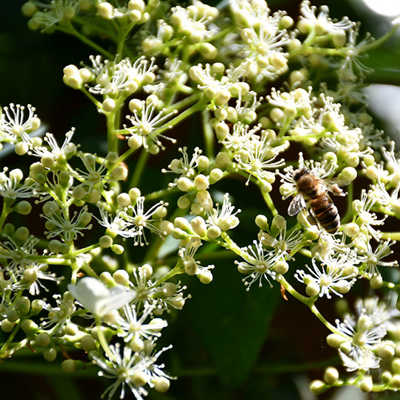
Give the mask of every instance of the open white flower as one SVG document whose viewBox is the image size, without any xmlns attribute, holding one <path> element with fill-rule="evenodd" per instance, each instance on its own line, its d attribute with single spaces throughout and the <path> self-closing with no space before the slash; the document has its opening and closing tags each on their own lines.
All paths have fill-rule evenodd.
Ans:
<svg viewBox="0 0 400 400">
<path fill-rule="evenodd" d="M 79 281 L 76 285 L 70 284 L 68 285 L 68 289 L 79 303 L 80 303 L 88 310 L 97 316 L 101 317 L 110 312 L 118 309 L 127 304 L 135 298 L 136 292 L 123 286 L 118 285 L 108 289 L 100 280 L 90 277 L 85 277 Z"/>
</svg>

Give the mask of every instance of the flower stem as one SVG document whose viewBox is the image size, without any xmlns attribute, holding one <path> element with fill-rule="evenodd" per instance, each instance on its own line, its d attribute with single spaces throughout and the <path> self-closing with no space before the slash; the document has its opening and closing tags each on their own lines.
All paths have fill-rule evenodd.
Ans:
<svg viewBox="0 0 400 400">
<path fill-rule="evenodd" d="M 204 137 L 205 145 L 207 157 L 211 159 L 211 160 L 214 159 L 214 136 L 212 128 L 210 122 L 210 114 L 208 110 L 204 110 L 202 114 L 203 133 Z"/>
<path fill-rule="evenodd" d="M 87 37 L 82 34 L 78 31 L 75 28 L 72 24 L 68 24 L 68 25 L 64 27 L 58 26 L 58 30 L 62 31 L 62 32 L 70 34 L 74 36 L 90 47 L 91 47 L 104 56 L 109 59 L 112 59 L 113 55 L 109 52 Z"/>
<path fill-rule="evenodd" d="M 384 239 L 390 239 L 396 241 L 400 241 L 400 232 L 382 232 L 381 238 Z"/>
<path fill-rule="evenodd" d="M 137 186 L 139 182 L 145 166 L 148 158 L 149 154 L 147 150 L 143 148 L 138 160 L 132 177 L 130 181 L 129 187 L 131 188 Z"/>
<path fill-rule="evenodd" d="M 115 360 L 115 358 L 110 349 L 108 343 L 105 338 L 100 321 L 97 321 L 97 335 L 100 343 L 104 351 L 110 360 Z"/>
<path fill-rule="evenodd" d="M 166 281 L 172 278 L 173 276 L 181 274 L 184 272 L 182 261 L 179 259 L 174 267 L 166 274 L 157 281 L 154 286 L 156 287 L 160 285 L 161 283 Z"/>
</svg>

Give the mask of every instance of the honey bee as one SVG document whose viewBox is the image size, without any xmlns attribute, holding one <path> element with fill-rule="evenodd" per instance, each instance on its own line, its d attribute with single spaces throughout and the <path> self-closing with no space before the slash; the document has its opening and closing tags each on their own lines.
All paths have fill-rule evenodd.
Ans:
<svg viewBox="0 0 400 400">
<path fill-rule="evenodd" d="M 296 171 L 293 177 L 296 183 L 298 193 L 293 199 L 289 205 L 288 212 L 289 216 L 294 216 L 307 206 L 306 200 L 311 210 L 312 215 L 319 224 L 329 233 L 335 233 L 339 227 L 340 223 L 340 219 L 338 211 L 328 193 L 328 190 L 337 196 L 344 196 L 343 191 L 336 185 L 332 185 L 328 188 L 323 181 L 315 176 L 306 168 L 303 168 Z"/>
</svg>

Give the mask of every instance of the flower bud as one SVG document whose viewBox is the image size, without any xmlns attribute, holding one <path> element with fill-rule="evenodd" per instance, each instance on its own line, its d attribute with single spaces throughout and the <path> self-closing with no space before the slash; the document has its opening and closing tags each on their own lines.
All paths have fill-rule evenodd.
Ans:
<svg viewBox="0 0 400 400">
<path fill-rule="evenodd" d="M 209 185 L 208 177 L 205 176 L 201 174 L 198 174 L 194 180 L 194 185 L 197 190 L 204 190 L 208 189 Z"/>
<path fill-rule="evenodd" d="M 97 15 L 105 19 L 112 19 L 113 17 L 113 5 L 108 2 L 104 1 L 97 4 Z"/>
<path fill-rule="evenodd" d="M 209 178 L 210 183 L 213 184 L 219 181 L 223 176 L 223 172 L 221 169 L 217 168 L 213 168 L 210 173 Z"/>
<path fill-rule="evenodd" d="M 320 380 L 315 380 L 311 382 L 310 386 L 310 390 L 315 394 L 319 394 L 326 390 L 326 386 L 324 382 Z"/>
<path fill-rule="evenodd" d="M 167 392 L 170 386 L 170 383 L 168 379 L 164 377 L 154 376 L 156 377 L 152 377 L 151 381 L 154 386 L 154 389 L 158 392 L 163 393 Z"/>
<path fill-rule="evenodd" d="M 222 233 L 220 228 L 216 226 L 212 226 L 207 229 L 207 237 L 212 240 L 213 240 L 219 237 L 221 234 Z"/>
<path fill-rule="evenodd" d="M 178 228 L 186 232 L 191 233 L 192 233 L 192 229 L 191 225 L 188 221 L 188 220 L 182 217 L 176 217 L 174 221 L 174 225 Z"/>
<path fill-rule="evenodd" d="M 337 369 L 333 367 L 329 367 L 325 370 L 324 375 L 324 381 L 328 384 L 332 385 L 333 384 L 339 379 L 339 373 Z"/>
<path fill-rule="evenodd" d="M 129 287 L 130 284 L 129 275 L 127 271 L 120 269 L 113 273 L 113 278 L 117 284 L 118 284 Z"/>
<path fill-rule="evenodd" d="M 111 98 L 107 98 L 103 101 L 102 106 L 102 107 L 105 112 L 111 112 L 115 109 L 116 105 L 115 100 Z"/>
<path fill-rule="evenodd" d="M 361 380 L 359 386 L 360 389 L 364 392 L 371 392 L 373 388 L 373 384 L 372 377 L 368 375 L 365 375 Z"/>
<path fill-rule="evenodd" d="M 203 218 L 199 216 L 198 216 L 193 219 L 192 219 L 190 223 L 193 230 L 197 235 L 201 237 L 205 237 L 207 233 L 207 227 L 205 222 Z"/>
<path fill-rule="evenodd" d="M 46 350 L 45 351 L 43 354 L 44 359 L 47 361 L 51 362 L 55 360 L 57 356 L 57 352 L 55 348 L 51 348 Z"/>
<path fill-rule="evenodd" d="M 184 192 L 187 192 L 193 189 L 194 187 L 193 183 L 189 178 L 185 177 L 180 177 L 177 181 L 177 185 L 178 189 Z"/>
<path fill-rule="evenodd" d="M 205 268 L 202 268 L 197 274 L 197 276 L 200 282 L 204 284 L 208 284 L 212 282 L 213 278 L 213 276 L 210 270 Z"/>
<path fill-rule="evenodd" d="M 344 336 L 337 334 L 329 334 L 326 339 L 327 343 L 330 347 L 337 348 L 338 348 L 347 340 Z"/>
</svg>

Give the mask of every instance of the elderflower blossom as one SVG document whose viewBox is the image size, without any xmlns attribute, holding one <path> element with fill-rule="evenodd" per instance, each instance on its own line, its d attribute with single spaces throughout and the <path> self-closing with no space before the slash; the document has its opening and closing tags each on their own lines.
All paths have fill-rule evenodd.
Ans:
<svg viewBox="0 0 400 400">
<path fill-rule="evenodd" d="M 22 171 L 19 169 L 14 169 L 8 172 L 8 168 L 4 167 L 2 172 L 0 172 L 0 196 L 4 198 L 10 199 L 25 198 L 31 198 L 34 192 L 31 184 L 22 183 L 23 175 Z"/>
<path fill-rule="evenodd" d="M 107 60 L 103 60 L 101 56 L 90 56 L 90 60 L 93 66 L 89 69 L 95 77 L 94 81 L 94 85 L 88 83 L 89 91 L 94 94 L 114 96 L 123 93 L 131 94 L 135 92 L 144 84 L 148 84 L 154 81 L 155 77 L 154 73 L 156 68 L 154 64 L 154 59 L 148 60 L 144 56 L 140 57 L 133 62 L 128 58 L 123 59 L 119 63 L 115 64 Z"/>
<path fill-rule="evenodd" d="M 381 236 L 381 232 L 376 229 L 375 230 L 375 226 L 379 226 L 383 225 L 386 218 L 386 216 L 381 219 L 378 219 L 377 215 L 371 211 L 376 202 L 365 190 L 362 190 L 360 200 L 353 200 L 353 208 L 357 216 L 356 220 L 362 228 L 365 228 L 372 236 L 376 241 L 379 241 Z"/>
<path fill-rule="evenodd" d="M 152 387 L 163 384 L 168 384 L 170 377 L 163 372 L 164 364 L 156 364 L 157 360 L 163 352 L 170 349 L 171 346 L 165 347 L 153 355 L 149 355 L 144 352 L 139 353 L 126 346 L 121 349 L 121 345 L 118 343 L 109 346 L 109 354 L 105 357 L 92 354 L 93 361 L 103 369 L 97 375 L 110 379 L 115 379 L 115 382 L 108 387 L 102 396 L 111 399 L 120 387 L 121 392 L 119 398 L 121 399 L 125 398 L 126 386 L 130 390 L 137 400 L 141 400 L 149 393 L 144 387 L 146 384 Z"/>
<path fill-rule="evenodd" d="M 318 15 L 316 15 L 317 7 L 311 6 L 310 1 L 306 0 L 301 3 L 300 11 L 302 15 L 301 21 L 304 23 L 306 22 L 311 25 L 316 27 L 318 33 L 322 34 L 326 32 L 331 34 L 337 33 L 341 34 L 345 31 L 351 30 L 355 25 L 348 17 L 343 17 L 342 21 L 334 22 L 329 16 L 329 8 L 326 6 L 322 6 L 320 7 Z"/>
<path fill-rule="evenodd" d="M 352 268 L 348 269 L 332 263 L 323 265 L 319 268 L 315 260 L 312 258 L 312 268 L 307 266 L 308 274 L 303 270 L 297 270 L 295 275 L 298 280 L 306 285 L 306 291 L 308 295 L 331 298 L 333 294 L 339 297 L 348 292 L 355 283 L 357 274 L 353 270 Z"/>
<path fill-rule="evenodd" d="M 153 103 L 152 101 L 146 102 L 142 101 L 136 103 L 135 107 L 132 111 L 134 115 L 128 115 L 127 118 L 130 122 L 131 126 L 124 125 L 124 127 L 130 135 L 134 136 L 135 135 L 142 137 L 142 142 L 145 149 L 152 150 L 152 145 L 165 149 L 160 139 L 161 138 L 169 141 L 175 144 L 176 140 L 162 134 L 163 130 L 168 129 L 168 121 L 178 112 L 174 110 L 167 112 L 163 109 L 159 111 Z"/>
<path fill-rule="evenodd" d="M 37 116 L 35 107 L 28 105 L 26 107 L 18 104 L 11 103 L 10 105 L 3 108 L 0 115 L 0 143 L 5 142 L 14 143 L 19 139 L 21 139 L 23 133 L 29 133 L 39 128 L 40 124 L 40 120 Z"/>
<path fill-rule="evenodd" d="M 160 235 L 163 233 L 156 224 L 161 221 L 161 218 L 156 216 L 161 213 L 164 214 L 164 209 L 166 215 L 166 206 L 169 204 L 162 201 L 155 204 L 146 211 L 145 212 L 144 205 L 145 198 L 141 195 L 137 200 L 135 207 L 130 205 L 119 213 L 120 217 L 125 221 L 130 224 L 128 229 L 130 233 L 130 237 L 134 237 L 134 245 L 144 246 L 147 242 L 146 236 L 144 230 L 145 228 Z"/>
<path fill-rule="evenodd" d="M 33 147 L 28 154 L 41 158 L 47 158 L 56 162 L 65 160 L 72 156 L 76 151 L 76 145 L 71 141 L 74 134 L 75 129 L 72 129 L 65 134 L 65 139 L 60 148 L 53 134 L 49 133 L 46 134 L 44 140 L 47 143 L 48 147 L 42 146 L 43 145 Z M 33 146 L 29 143 L 31 148 Z M 24 139 L 27 137 L 25 135 Z"/>
<path fill-rule="evenodd" d="M 123 312 L 124 318 L 119 319 L 119 327 L 121 330 L 119 336 L 123 337 L 125 342 L 130 344 L 131 347 L 136 351 L 141 351 L 144 347 L 144 339 L 149 340 L 152 338 L 157 338 L 161 335 L 160 331 L 168 325 L 166 321 L 160 318 L 152 318 L 148 323 L 144 323 L 152 314 L 154 310 L 154 306 L 146 305 L 139 318 L 135 305 L 126 306 L 126 304 L 123 308 Z"/>
<path fill-rule="evenodd" d="M 247 291 L 249 291 L 252 286 L 257 280 L 260 288 L 262 286 L 263 280 L 266 280 L 270 287 L 272 287 L 271 279 L 276 280 L 276 273 L 273 269 L 278 257 L 272 252 L 265 250 L 261 242 L 254 241 L 253 246 L 249 246 L 247 249 L 243 249 L 245 261 L 236 261 L 238 272 L 248 275 L 241 281 L 243 281 Z"/>
</svg>

